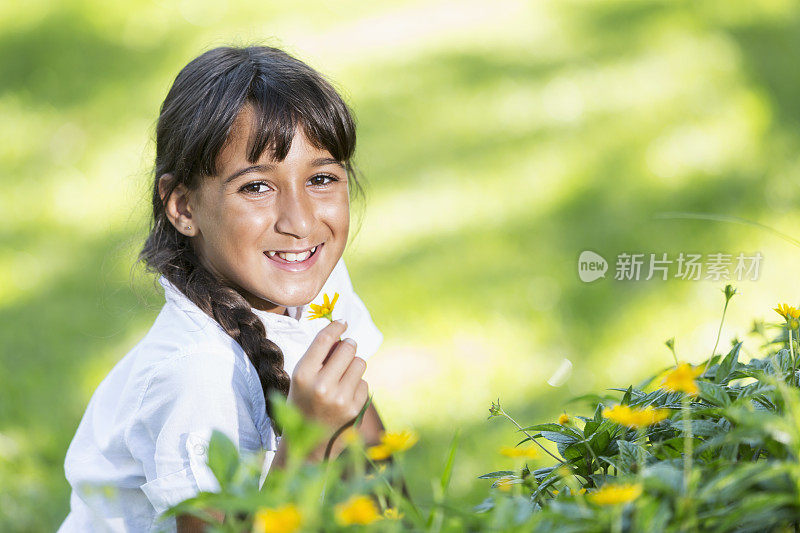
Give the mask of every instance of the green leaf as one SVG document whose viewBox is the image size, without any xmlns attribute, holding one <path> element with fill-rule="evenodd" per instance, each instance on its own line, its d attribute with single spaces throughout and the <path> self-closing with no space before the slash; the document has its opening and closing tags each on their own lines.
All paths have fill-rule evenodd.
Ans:
<svg viewBox="0 0 800 533">
<path fill-rule="evenodd" d="M 713 383 L 703 380 L 697 380 L 696 382 L 700 392 L 700 396 L 705 400 L 713 404 L 721 407 L 725 407 L 731 404 L 731 401 L 726 391 L 724 386 Z"/>
<path fill-rule="evenodd" d="M 452 440 L 451 446 L 448 455 L 444 470 L 441 477 L 441 484 L 442 494 L 446 495 L 451 477 L 455 456 L 458 445 L 458 441 L 460 433 L 460 428 L 457 428 Z"/>
<path fill-rule="evenodd" d="M 531 472 L 531 473 L 537 481 L 543 479 L 548 475 L 554 470 L 558 468 L 557 466 L 551 466 L 549 467 L 545 467 L 537 469 Z"/>
<path fill-rule="evenodd" d="M 649 533 L 659 533 L 665 531 L 672 515 L 669 505 L 663 501 L 649 499 L 644 501 L 644 503 L 639 505 L 635 515 L 634 530 L 639 531 L 646 531 Z"/>
<path fill-rule="evenodd" d="M 781 371 L 785 373 L 790 370 L 792 364 L 790 351 L 786 349 L 781 349 L 775 356 L 779 367 Z"/>
<path fill-rule="evenodd" d="M 544 423 L 523 428 L 521 431 L 547 431 L 564 432 L 564 426 L 556 423 Z"/>
<path fill-rule="evenodd" d="M 728 384 L 731 371 L 736 365 L 738 361 L 738 356 L 743 342 L 738 342 L 731 350 L 719 365 L 716 370 L 716 376 L 715 374 L 714 382 L 718 384 Z"/>
<path fill-rule="evenodd" d="M 620 404 L 627 405 L 630 403 L 633 386 L 631 385 L 625 393 Z"/>
<path fill-rule="evenodd" d="M 568 435 L 561 433 L 549 431 L 541 431 L 540 433 L 542 437 L 552 442 L 559 443 L 567 444 L 571 444 L 577 441 L 578 439 L 571 435 Z"/>
<path fill-rule="evenodd" d="M 571 461 L 576 461 L 585 457 L 586 451 L 580 446 L 572 444 L 574 445 L 564 446 L 562 449 L 560 444 L 559 447 L 560 447 L 559 451 L 564 459 Z"/>
<path fill-rule="evenodd" d="M 605 453 L 611 441 L 611 436 L 608 430 L 599 431 L 594 434 L 590 440 L 588 444 L 594 452 L 596 456 Z"/>
<path fill-rule="evenodd" d="M 666 460 L 650 465 L 644 470 L 643 474 L 647 487 L 658 491 L 662 493 L 675 495 L 680 494 L 683 489 L 683 463 L 681 459 L 675 460 Z"/>
<path fill-rule="evenodd" d="M 229 486 L 234 476 L 239 465 L 239 455 L 236 447 L 230 439 L 224 434 L 218 430 L 214 430 L 211 437 L 208 448 L 208 465 L 223 490 Z"/>
<path fill-rule="evenodd" d="M 634 471 L 633 466 L 645 466 L 643 465 L 639 465 L 639 455 L 641 450 L 641 455 L 646 465 L 647 459 L 653 456 L 636 443 L 635 443 L 619 439 L 616 442 L 619 449 L 618 459 L 616 460 L 617 468 L 623 473 L 631 473 Z"/>
<path fill-rule="evenodd" d="M 506 470 L 501 471 L 497 471 L 485 474 L 478 476 L 478 479 L 489 479 L 496 478 L 505 477 L 516 474 L 516 471 Z"/>
<path fill-rule="evenodd" d="M 724 432 L 717 421 L 704 419 L 694 419 L 690 421 L 693 436 L 712 437 Z M 684 430 L 684 423 L 682 419 L 674 419 L 668 421 L 672 428 L 682 433 Z"/>
<path fill-rule="evenodd" d="M 494 499 L 491 497 L 487 497 L 479 504 L 473 507 L 473 511 L 476 513 L 484 513 L 494 508 Z"/>
<path fill-rule="evenodd" d="M 600 423 L 604 420 L 602 413 L 604 409 L 604 405 L 601 403 L 599 403 L 596 408 L 594 414 L 594 421 Z"/>
<path fill-rule="evenodd" d="M 321 424 L 306 418 L 298 408 L 287 401 L 285 397 L 277 391 L 272 391 L 271 396 L 276 420 L 283 429 L 284 435 L 289 435 L 292 443 L 288 457 L 288 462 L 294 464 L 306 457 L 323 441 L 326 431 Z"/>
</svg>

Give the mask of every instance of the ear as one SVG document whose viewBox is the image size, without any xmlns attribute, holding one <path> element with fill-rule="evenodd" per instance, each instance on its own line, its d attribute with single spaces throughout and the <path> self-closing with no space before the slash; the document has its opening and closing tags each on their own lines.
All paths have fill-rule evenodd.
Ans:
<svg viewBox="0 0 800 533">
<path fill-rule="evenodd" d="M 165 197 L 174 178 L 171 173 L 165 173 L 159 179 L 158 187 L 160 196 L 165 209 L 165 214 L 177 231 L 189 237 L 197 236 L 198 230 L 193 222 L 190 200 L 190 191 L 182 184 L 178 184 L 171 192 L 168 198 Z"/>
</svg>

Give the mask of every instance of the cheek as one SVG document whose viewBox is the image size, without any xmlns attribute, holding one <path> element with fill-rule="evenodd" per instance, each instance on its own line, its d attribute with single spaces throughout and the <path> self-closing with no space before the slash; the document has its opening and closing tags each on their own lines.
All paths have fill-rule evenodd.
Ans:
<svg viewBox="0 0 800 533">
<path fill-rule="evenodd" d="M 248 249 L 242 245 L 258 243 L 265 230 L 272 224 L 272 217 L 269 210 L 235 206 L 228 205 L 216 213 L 214 217 L 208 220 L 206 234 L 209 241 L 213 241 L 215 247 L 229 256 L 235 256 L 240 255 Z"/>
<path fill-rule="evenodd" d="M 349 202 L 347 196 L 344 196 L 331 199 L 323 205 L 321 211 L 323 218 L 334 231 L 346 234 L 349 228 L 350 217 L 349 208 Z"/>
</svg>

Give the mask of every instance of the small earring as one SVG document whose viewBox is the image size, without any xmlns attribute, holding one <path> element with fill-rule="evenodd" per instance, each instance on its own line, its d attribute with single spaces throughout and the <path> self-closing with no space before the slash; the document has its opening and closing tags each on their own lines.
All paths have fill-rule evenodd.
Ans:
<svg viewBox="0 0 800 533">
<path fill-rule="evenodd" d="M 186 226 L 186 230 L 191 230 L 191 226 L 189 225 L 190 226 Z"/>
</svg>

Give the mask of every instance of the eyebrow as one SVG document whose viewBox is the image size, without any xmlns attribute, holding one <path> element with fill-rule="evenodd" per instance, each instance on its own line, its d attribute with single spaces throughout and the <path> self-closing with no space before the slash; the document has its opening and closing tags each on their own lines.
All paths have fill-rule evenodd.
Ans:
<svg viewBox="0 0 800 533">
<path fill-rule="evenodd" d="M 249 166 L 236 171 L 227 178 L 224 183 L 228 183 L 242 175 L 250 172 L 259 171 L 264 172 L 275 169 L 275 165 L 270 163 L 271 164 L 255 165 Z M 327 157 L 313 159 L 309 164 L 313 167 L 319 167 L 333 164 L 339 166 L 341 169 L 346 170 L 344 165 L 339 161 L 333 158 Z"/>
</svg>

